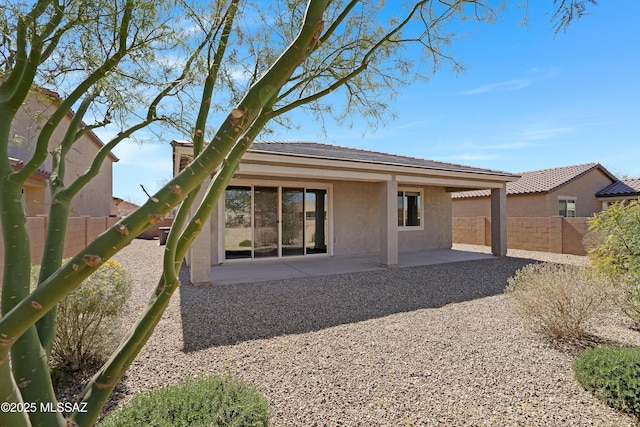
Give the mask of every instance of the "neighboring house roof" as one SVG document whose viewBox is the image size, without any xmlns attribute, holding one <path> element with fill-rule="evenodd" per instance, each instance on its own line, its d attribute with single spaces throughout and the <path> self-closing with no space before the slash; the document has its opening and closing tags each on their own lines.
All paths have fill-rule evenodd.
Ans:
<svg viewBox="0 0 640 427">
<path fill-rule="evenodd" d="M 10 157 L 8 158 L 9 160 L 11 165 L 15 172 L 16 171 L 21 170 L 24 166 L 24 161 Z M 47 171 L 42 169 L 38 169 L 34 174 L 34 178 L 39 179 L 45 180 L 49 178 L 51 173 Z"/>
<path fill-rule="evenodd" d="M 520 173 L 521 177 L 515 181 L 507 183 L 506 188 L 507 195 L 517 195 L 543 193 L 550 193 L 562 187 L 594 170 L 599 170 L 615 182 L 618 179 L 599 163 L 583 164 L 539 170 L 524 172 Z M 458 198 L 487 197 L 491 195 L 489 190 L 475 190 L 453 193 L 452 198 Z"/>
<path fill-rule="evenodd" d="M 247 152 L 274 154 L 299 157 L 347 161 L 380 165 L 401 166 L 432 170 L 490 174 L 508 177 L 513 177 L 517 175 L 506 172 L 442 162 L 412 157 L 372 151 L 314 142 L 294 141 L 255 141 Z M 173 141 L 172 145 L 183 146 L 191 146 L 191 142 L 183 141 Z"/>
<path fill-rule="evenodd" d="M 640 196 L 640 178 L 633 178 L 635 179 L 630 179 L 618 181 L 613 183 L 596 193 L 596 197 L 606 197 L 613 198 L 617 197 Z"/>
</svg>

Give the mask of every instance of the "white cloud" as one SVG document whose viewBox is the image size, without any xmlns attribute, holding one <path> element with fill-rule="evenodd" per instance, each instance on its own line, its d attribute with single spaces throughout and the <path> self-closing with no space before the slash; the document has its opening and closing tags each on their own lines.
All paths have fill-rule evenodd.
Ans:
<svg viewBox="0 0 640 427">
<path fill-rule="evenodd" d="M 502 92 L 520 90 L 530 86 L 533 82 L 528 79 L 516 79 L 502 82 L 487 84 L 474 89 L 462 92 L 462 94 L 467 95 L 473 95 L 494 92 Z"/>
</svg>

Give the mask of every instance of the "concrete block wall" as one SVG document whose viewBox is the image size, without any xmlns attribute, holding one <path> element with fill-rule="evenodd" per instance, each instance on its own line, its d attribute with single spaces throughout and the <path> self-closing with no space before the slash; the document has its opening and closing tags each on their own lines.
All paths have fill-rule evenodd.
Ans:
<svg viewBox="0 0 640 427">
<path fill-rule="evenodd" d="M 453 226 L 452 235 L 454 243 L 459 243 L 479 245 L 485 245 L 486 240 L 485 235 L 485 227 L 486 217 L 481 216 L 479 217 L 461 217 L 453 218 Z"/>
<path fill-rule="evenodd" d="M 563 233 L 562 244 L 562 253 L 577 254 L 586 254 L 583 244 L 583 239 L 588 231 L 588 218 L 562 218 L 563 222 L 562 233 Z"/>
<path fill-rule="evenodd" d="M 87 217 L 70 217 L 68 220 L 63 256 L 66 258 L 74 255 L 86 246 L 86 241 Z"/>
<path fill-rule="evenodd" d="M 546 252 L 550 252 L 549 239 L 549 218 L 545 217 L 536 217 L 532 218 L 518 217 L 508 218 L 507 225 L 508 235 L 507 233 L 508 244 L 508 248 L 529 250 Z"/>
<path fill-rule="evenodd" d="M 583 239 L 588 230 L 588 218 L 565 218 L 557 216 L 551 217 L 508 217 L 507 228 L 508 232 L 507 243 L 509 249 L 517 249 L 547 252 L 582 255 L 586 254 L 583 244 Z M 458 243 L 491 246 L 491 221 L 489 217 L 458 217 L 453 219 L 453 242 Z"/>
<path fill-rule="evenodd" d="M 69 257 L 74 255 L 81 250 L 96 237 L 117 222 L 118 218 L 112 217 L 88 217 L 70 217 L 68 223 L 65 241 L 64 257 Z M 40 264 L 44 247 L 48 224 L 48 220 L 46 216 L 36 216 L 34 217 L 27 217 L 27 228 L 30 238 L 31 260 L 31 264 Z M 2 235 L 0 232 L 0 276 L 3 272 L 4 253 L 6 249 L 2 240 Z"/>
</svg>

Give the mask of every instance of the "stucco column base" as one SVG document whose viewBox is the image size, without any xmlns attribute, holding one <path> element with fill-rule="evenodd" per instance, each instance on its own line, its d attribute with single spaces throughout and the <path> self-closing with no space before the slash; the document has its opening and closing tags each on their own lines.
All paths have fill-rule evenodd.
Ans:
<svg viewBox="0 0 640 427">
<path fill-rule="evenodd" d="M 397 204 L 398 190 L 397 181 L 394 179 L 390 181 L 381 182 L 380 191 L 380 247 L 381 265 L 392 268 L 398 265 L 398 233 Z"/>
<path fill-rule="evenodd" d="M 194 240 L 192 245 L 187 255 L 190 272 L 190 277 L 191 283 L 195 285 L 202 284 L 211 284 L 211 220 L 209 219 L 202 225 L 202 230 Z M 202 184 L 201 191 L 192 207 L 191 214 L 193 214 L 199 205 L 208 186 L 209 180 Z"/>
</svg>

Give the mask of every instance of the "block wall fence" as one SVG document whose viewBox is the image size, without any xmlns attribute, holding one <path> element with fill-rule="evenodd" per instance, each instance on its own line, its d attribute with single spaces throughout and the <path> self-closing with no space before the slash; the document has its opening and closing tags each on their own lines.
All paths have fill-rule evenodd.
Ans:
<svg viewBox="0 0 640 427">
<path fill-rule="evenodd" d="M 94 240 L 97 236 L 116 223 L 120 219 L 115 217 L 93 217 L 83 216 L 81 217 L 70 217 L 68 223 L 64 249 L 64 258 L 69 257 L 74 255 L 84 248 L 89 243 Z M 31 264 L 40 264 L 44 247 L 48 217 L 44 216 L 36 216 L 34 217 L 27 217 L 27 227 L 30 239 L 31 255 Z M 4 268 L 3 264 L 4 254 L 7 249 L 4 245 L 1 233 L 0 236 L 0 274 L 2 274 Z"/>
<path fill-rule="evenodd" d="M 583 243 L 583 239 L 588 230 L 588 218 L 566 218 L 558 216 L 551 217 L 510 217 L 507 221 L 507 244 L 509 249 L 517 249 L 565 254 L 586 255 Z M 477 217 L 459 217 L 453 218 L 452 236 L 454 243 L 491 246 L 491 218 L 482 216 Z"/>
</svg>

